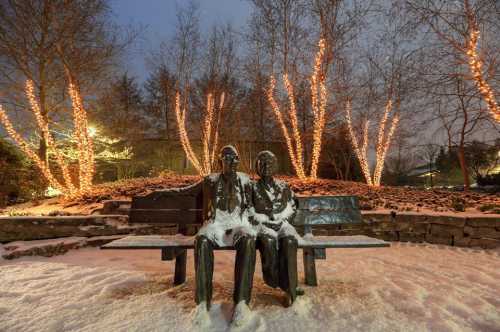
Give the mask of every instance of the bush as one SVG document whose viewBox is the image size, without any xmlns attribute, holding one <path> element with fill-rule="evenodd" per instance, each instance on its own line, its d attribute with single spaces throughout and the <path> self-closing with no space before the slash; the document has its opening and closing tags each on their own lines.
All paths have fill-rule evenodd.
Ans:
<svg viewBox="0 0 500 332">
<path fill-rule="evenodd" d="M 0 206 L 21 202 L 41 196 L 45 187 L 38 170 L 16 147 L 5 140 L 0 139 L 0 169 L 2 170 L 0 173 Z"/>
<path fill-rule="evenodd" d="M 463 199 L 454 197 L 453 196 L 451 205 L 454 210 L 458 212 L 464 212 L 465 210 L 465 202 Z"/>
<path fill-rule="evenodd" d="M 500 173 L 495 173 L 497 174 L 491 174 L 483 176 L 479 175 L 477 178 L 477 184 L 481 186 L 500 186 Z"/>
</svg>

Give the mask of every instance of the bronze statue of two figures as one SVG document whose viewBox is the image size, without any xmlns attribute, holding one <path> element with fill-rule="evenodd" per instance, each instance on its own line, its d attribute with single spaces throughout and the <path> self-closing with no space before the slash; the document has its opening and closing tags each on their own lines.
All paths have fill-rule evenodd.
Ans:
<svg viewBox="0 0 500 332">
<path fill-rule="evenodd" d="M 224 146 L 220 152 L 221 173 L 210 174 L 203 180 L 203 215 L 205 222 L 197 234 L 195 243 L 196 303 L 209 311 L 212 297 L 212 281 L 214 265 L 213 249 L 217 247 L 234 246 L 236 254 L 233 301 L 238 305 L 243 302 L 247 306 L 250 301 L 256 257 L 256 249 L 260 250 L 264 282 L 274 288 L 279 287 L 287 293 L 289 302 L 293 302 L 301 291 L 297 289 L 297 249 L 299 236 L 289 221 L 294 217 L 296 209 L 293 193 L 285 182 L 273 178 L 277 165 L 277 159 L 271 151 L 263 151 L 258 154 L 255 167 L 260 179 L 253 181 L 245 174 L 236 171 L 239 161 L 238 153 L 233 146 Z"/>
</svg>

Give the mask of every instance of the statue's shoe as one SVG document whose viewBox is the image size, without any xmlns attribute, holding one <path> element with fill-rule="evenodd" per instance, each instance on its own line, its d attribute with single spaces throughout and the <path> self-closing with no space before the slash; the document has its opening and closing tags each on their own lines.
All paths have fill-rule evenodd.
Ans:
<svg viewBox="0 0 500 332">
<path fill-rule="evenodd" d="M 241 301 L 235 307 L 231 323 L 232 328 L 233 327 L 241 327 L 246 325 L 253 319 L 255 314 L 252 312 L 248 306 L 245 301 Z"/>
<path fill-rule="evenodd" d="M 201 302 L 193 311 L 192 316 L 192 320 L 193 330 L 197 330 L 201 331 L 206 330 L 210 327 L 211 323 L 211 321 L 209 313 L 206 302 Z"/>
<path fill-rule="evenodd" d="M 298 287 L 297 286 L 296 291 L 297 296 L 302 296 L 306 293 L 305 292 L 302 288 Z"/>
</svg>

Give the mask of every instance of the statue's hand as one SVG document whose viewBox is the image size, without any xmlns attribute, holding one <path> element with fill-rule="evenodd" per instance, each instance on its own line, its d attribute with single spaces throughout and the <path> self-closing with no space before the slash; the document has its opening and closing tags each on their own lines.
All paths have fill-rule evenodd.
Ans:
<svg viewBox="0 0 500 332">
<path fill-rule="evenodd" d="M 256 226 L 260 224 L 253 216 L 249 216 L 249 218 L 248 219 L 250 224 Z"/>
</svg>

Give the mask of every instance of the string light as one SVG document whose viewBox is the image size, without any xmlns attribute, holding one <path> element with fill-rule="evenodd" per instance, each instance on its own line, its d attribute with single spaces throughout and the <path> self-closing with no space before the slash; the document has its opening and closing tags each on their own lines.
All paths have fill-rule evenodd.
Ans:
<svg viewBox="0 0 500 332">
<path fill-rule="evenodd" d="M 30 79 L 26 83 L 26 87 L 25 92 L 38 126 L 47 145 L 55 154 L 57 164 L 61 169 L 63 175 L 64 183 L 63 185 L 55 178 L 50 169 L 49 165 L 42 161 L 38 155 L 33 151 L 20 135 L 16 132 L 6 114 L 0 106 L 0 120 L 4 125 L 9 134 L 19 146 L 24 153 L 35 162 L 51 186 L 62 192 L 65 197 L 75 197 L 80 195 L 91 188 L 94 171 L 94 155 L 93 144 L 89 134 L 87 118 L 80 94 L 76 86 L 71 79 L 71 75 L 68 74 L 69 80 L 68 90 L 72 103 L 74 122 L 74 134 L 77 141 L 79 162 L 79 186 L 77 189 L 71 179 L 70 173 L 61 153 L 57 149 L 54 138 L 50 132 L 47 120 L 42 116 L 40 107 L 35 96 L 34 84 Z"/>
<path fill-rule="evenodd" d="M 178 125 L 181 144 L 188 159 L 200 175 L 203 176 L 210 174 L 215 160 L 215 155 L 218 148 L 218 126 L 214 131 L 212 139 L 212 125 L 214 116 L 215 104 L 215 98 L 211 92 L 207 96 L 207 102 L 204 120 L 202 130 L 203 133 L 202 138 L 203 151 L 202 149 L 202 162 L 201 164 L 192 147 L 185 126 L 185 119 L 186 109 L 181 113 L 180 98 L 180 94 L 178 91 L 176 94 L 175 108 L 176 120 Z M 222 93 L 220 98 L 219 107 L 219 116 L 223 107 L 225 98 L 225 93 Z M 217 122 L 218 124 L 220 117 Z"/>
<path fill-rule="evenodd" d="M 325 124 L 325 112 L 327 100 L 327 92 L 324 75 L 320 74 L 322 64 L 325 51 L 326 43 L 325 39 L 320 39 L 318 43 L 318 51 L 315 57 L 314 68 L 310 79 L 311 85 L 311 106 L 314 118 L 313 127 L 313 139 L 311 159 L 310 179 L 316 179 L 321 148 L 321 139 Z M 298 124 L 296 106 L 293 86 L 290 82 L 287 73 L 283 73 L 283 79 L 289 101 L 288 115 L 290 119 L 291 129 L 293 136 L 293 142 L 280 109 L 273 95 L 276 83 L 274 76 L 270 76 L 270 86 L 267 92 L 268 99 L 272 110 L 282 130 L 285 139 L 292 164 L 297 175 L 302 180 L 306 179 L 306 175 L 303 156 L 303 149 L 302 140 Z M 295 141 L 295 146 L 292 145 Z"/>
<path fill-rule="evenodd" d="M 291 160 L 292 164 L 297 175 L 302 181 L 306 178 L 304 170 L 298 162 L 297 157 L 293 148 L 292 141 L 286 125 L 284 121 L 283 116 L 277 103 L 274 97 L 274 93 L 276 82 L 274 76 L 271 76 L 270 79 L 269 87 L 266 92 L 267 92 L 267 96 L 273 112 L 282 130 Z"/>
<path fill-rule="evenodd" d="M 288 78 L 288 75 L 285 73 L 283 77 L 289 100 L 289 113 L 290 121 L 292 128 L 293 137 L 294 137 L 296 153 L 295 152 L 296 161 L 297 165 L 300 170 L 301 174 L 305 175 L 303 159 L 303 155 L 302 140 L 298 126 L 298 122 L 297 115 L 294 92 L 293 87 Z"/>
<path fill-rule="evenodd" d="M 214 103 L 211 92 L 207 96 L 207 102 L 205 116 L 203 135 L 203 155 L 204 171 L 203 169 L 204 174 L 209 174 L 211 170 L 211 162 L 210 157 L 209 146 L 211 134 L 211 129 L 213 114 L 214 107 Z"/>
<path fill-rule="evenodd" d="M 380 181 L 383 167 L 384 163 L 384 159 L 381 158 L 384 153 L 384 146 L 385 128 L 388 116 L 392 108 L 392 102 L 393 101 L 389 100 L 386 105 L 384 113 L 379 125 L 378 138 L 376 148 L 376 162 L 375 166 L 373 183 L 376 186 L 380 185 Z"/>
<path fill-rule="evenodd" d="M 314 119 L 312 159 L 311 166 L 311 171 L 310 175 L 312 179 L 316 179 L 319 160 L 321 149 L 321 140 L 323 131 L 325 124 L 325 113 L 327 98 L 327 92 L 324 75 L 320 75 L 321 65 L 323 61 L 324 54 L 326 43 L 322 37 L 318 44 L 318 51 L 315 58 L 315 63 L 313 73 L 311 76 L 311 100 Z M 319 104 L 318 101 L 318 84 L 319 86 Z"/>
<path fill-rule="evenodd" d="M 92 181 L 95 170 L 94 152 L 93 143 L 88 128 L 88 123 L 86 114 L 78 87 L 72 79 L 70 75 L 68 75 L 69 79 L 68 91 L 72 102 L 73 115 L 74 121 L 74 128 L 75 126 L 74 135 L 77 143 L 79 158 L 79 170 L 80 192 L 84 192 L 90 189 L 92 185 Z"/>
<path fill-rule="evenodd" d="M 214 135 L 214 142 L 212 146 L 211 165 L 212 166 L 214 165 L 216 152 L 218 149 L 218 137 L 219 139 L 218 130 L 218 126 L 220 122 L 220 117 L 223 109 L 225 98 L 225 93 L 224 91 L 221 95 L 219 105 L 218 113 L 217 126 Z"/>
<path fill-rule="evenodd" d="M 36 100 L 34 90 L 34 84 L 32 80 L 27 80 L 26 85 L 25 92 L 28 98 L 31 108 L 31 109 L 35 116 L 38 126 L 42 132 L 42 134 L 48 147 L 52 149 L 54 152 L 56 159 L 58 165 L 62 171 L 65 184 L 70 194 L 71 195 L 75 193 L 76 189 L 72 182 L 70 174 L 67 166 L 64 161 L 62 156 L 55 146 L 55 142 L 50 132 L 48 127 L 48 123 L 41 114 L 40 106 Z"/>
<path fill-rule="evenodd" d="M 469 21 L 472 27 L 470 33 L 466 53 L 468 57 L 468 63 L 477 87 L 486 102 L 489 111 L 496 122 L 500 122 L 500 110 L 494 94 L 491 88 L 484 78 L 482 72 L 482 65 L 483 65 L 477 52 L 478 43 L 480 36 L 480 32 L 477 27 L 472 13 L 468 10 Z"/>
<path fill-rule="evenodd" d="M 363 128 L 363 137 L 362 148 L 360 149 L 358 141 L 354 132 L 352 124 L 351 113 L 352 109 L 350 101 L 348 101 L 346 107 L 346 119 L 350 138 L 356 155 L 360 164 L 361 169 L 365 178 L 367 184 L 372 185 L 371 175 L 367 159 L 368 133 L 369 121 L 365 121 Z"/>
<path fill-rule="evenodd" d="M 375 170 L 373 184 L 376 186 L 380 186 L 382 173 L 385 161 L 385 158 L 390 145 L 391 140 L 399 121 L 399 118 L 397 114 L 393 118 L 390 130 L 383 144 L 382 151 L 382 152 L 379 156 L 377 153 L 377 158 L 376 165 L 378 166 Z"/>
<path fill-rule="evenodd" d="M 385 128 L 389 114 L 392 109 L 392 102 L 389 100 L 386 105 L 384 113 L 379 124 L 378 138 L 376 148 L 376 161 L 374 173 L 372 178 L 370 168 L 368 162 L 367 155 L 369 139 L 369 121 L 365 120 L 363 127 L 363 139 L 361 148 L 360 148 L 353 129 L 351 115 L 352 110 L 350 101 L 347 102 L 346 111 L 346 119 L 350 138 L 356 155 L 367 184 L 371 186 L 380 186 L 382 173 L 384 166 L 386 156 L 394 133 L 399 122 L 399 118 L 396 114 L 392 120 L 390 128 L 386 138 L 385 135 Z"/>
<path fill-rule="evenodd" d="M 194 152 L 191 146 L 185 126 L 185 115 L 186 111 L 184 110 L 181 114 L 180 98 L 180 94 L 178 91 L 176 94 L 175 106 L 175 110 L 176 120 L 178 125 L 179 133 L 181 144 L 186 155 L 188 159 L 200 175 L 204 175 L 204 170 L 200 165 L 199 161 Z"/>
<path fill-rule="evenodd" d="M 0 121 L 4 126 L 6 130 L 9 135 L 26 155 L 35 162 L 36 165 L 40 170 L 51 186 L 57 189 L 66 194 L 69 194 L 66 188 L 54 177 L 52 173 L 48 167 L 40 158 L 29 146 L 25 140 L 19 135 L 13 127 L 6 113 L 0 104 Z"/>
</svg>

